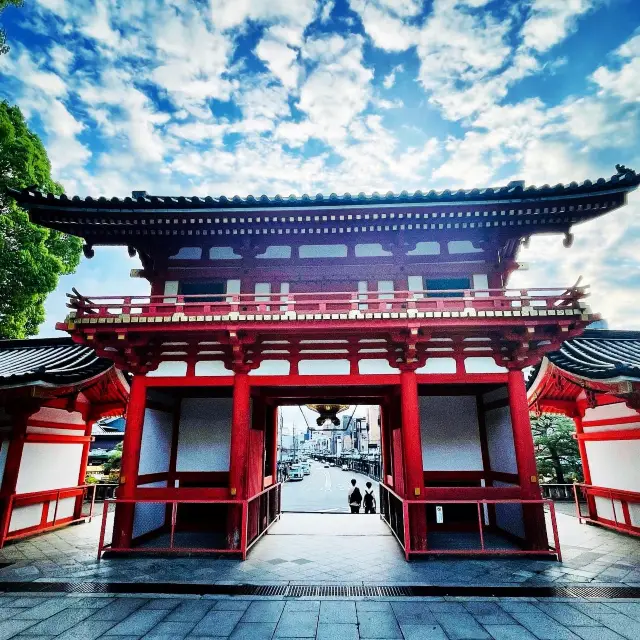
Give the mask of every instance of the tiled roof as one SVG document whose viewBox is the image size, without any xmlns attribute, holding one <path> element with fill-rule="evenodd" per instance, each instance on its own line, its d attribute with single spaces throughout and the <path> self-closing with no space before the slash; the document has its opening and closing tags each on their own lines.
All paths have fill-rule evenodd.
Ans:
<svg viewBox="0 0 640 640">
<path fill-rule="evenodd" d="M 56 386 L 81 383 L 102 373 L 114 366 L 112 362 L 103 358 L 99 358 L 91 348 L 75 344 L 69 337 L 48 339 L 6 340 L 0 341 L 0 388 L 30 385 L 52 385 Z"/>
<path fill-rule="evenodd" d="M 362 193 L 355 195 L 349 193 L 311 196 L 305 194 L 301 196 L 294 195 L 269 197 L 265 195 L 255 196 L 185 197 L 158 196 L 148 195 L 144 192 L 134 192 L 134 197 L 116 198 L 100 198 L 44 194 L 33 188 L 8 191 L 20 203 L 25 205 L 50 204 L 55 207 L 86 209 L 86 208 L 111 210 L 116 209 L 195 209 L 212 210 L 221 209 L 326 207 L 331 206 L 340 207 L 364 205 L 414 204 L 429 203 L 455 203 L 493 201 L 528 200 L 590 195 L 612 190 L 619 191 L 630 191 L 640 185 L 640 175 L 618 164 L 618 173 L 609 179 L 600 178 L 594 182 L 587 180 L 580 184 L 576 183 L 524 187 L 524 181 L 514 181 L 503 187 L 450 191 L 423 191 L 380 194 L 376 192 L 369 195 Z"/>
<path fill-rule="evenodd" d="M 548 354 L 547 359 L 558 368 L 574 375 L 589 379 L 600 380 L 614 379 L 622 377 L 640 379 L 640 331 L 587 330 L 579 337 L 573 338 L 564 342 L 559 350 Z M 537 375 L 537 369 L 529 378 L 529 382 L 533 383 Z"/>
</svg>

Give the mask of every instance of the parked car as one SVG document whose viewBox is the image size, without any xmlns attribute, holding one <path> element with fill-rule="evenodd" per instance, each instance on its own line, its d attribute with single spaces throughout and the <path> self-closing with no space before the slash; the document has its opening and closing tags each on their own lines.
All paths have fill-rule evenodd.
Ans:
<svg viewBox="0 0 640 640">
<path fill-rule="evenodd" d="M 330 466 L 331 465 L 327 462 L 324 463 L 324 468 L 329 468 Z"/>
<path fill-rule="evenodd" d="M 343 464 L 341 468 L 343 471 L 347 471 L 348 469 L 348 468 L 347 464 Z"/>
<path fill-rule="evenodd" d="M 304 476 L 304 472 L 303 468 L 301 464 L 294 464 L 290 466 L 289 476 L 289 480 L 294 481 L 303 480 Z"/>
<path fill-rule="evenodd" d="M 310 475 L 311 471 L 310 470 L 310 463 L 307 461 L 303 462 L 302 461 L 301 465 L 303 469 L 303 474 L 306 475 Z"/>
</svg>

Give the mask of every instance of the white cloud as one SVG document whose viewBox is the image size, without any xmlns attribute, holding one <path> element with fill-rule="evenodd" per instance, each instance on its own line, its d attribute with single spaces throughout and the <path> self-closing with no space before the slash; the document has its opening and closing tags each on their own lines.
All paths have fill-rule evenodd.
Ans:
<svg viewBox="0 0 640 640">
<path fill-rule="evenodd" d="M 404 69 L 402 65 L 396 65 L 390 73 L 385 76 L 383 80 L 383 84 L 384 88 L 388 90 L 393 88 L 396 82 L 397 74 L 403 71 Z"/>
<path fill-rule="evenodd" d="M 363 65 L 362 38 L 356 34 L 348 37 L 332 36 L 308 39 L 302 52 L 304 58 L 314 67 L 301 87 L 298 106 L 317 128 L 316 137 L 331 141 L 341 140 L 346 134 L 346 128 L 358 114 L 364 111 L 371 97 L 371 89 L 370 84 L 373 77 L 372 71 Z"/>
<path fill-rule="evenodd" d="M 603 66 L 598 68 L 591 77 L 598 85 L 603 93 L 613 95 L 625 102 L 632 103 L 640 103 L 640 34 L 637 34 L 615 51 L 615 58 L 620 63 L 620 68 L 613 70 Z"/>
<path fill-rule="evenodd" d="M 335 0 L 326 0 L 321 9 L 320 16 L 320 22 L 324 23 L 328 22 L 335 7 Z"/>
<path fill-rule="evenodd" d="M 264 37 L 260 42 L 256 48 L 256 53 L 259 58 L 263 60 L 273 75 L 280 80 L 285 87 L 296 88 L 300 72 L 300 68 L 297 62 L 298 52 L 286 44 L 274 38 Z"/>
<path fill-rule="evenodd" d="M 57 72 L 63 76 L 67 75 L 71 64 L 74 58 L 74 53 L 63 46 L 55 44 L 49 49 L 49 55 L 51 59 L 51 65 Z"/>
<path fill-rule="evenodd" d="M 407 23 L 404 18 L 408 15 L 413 15 L 410 11 L 415 3 L 405 2 L 392 2 L 388 0 L 371 1 L 367 0 L 349 0 L 351 8 L 359 15 L 366 32 L 377 47 L 387 51 L 404 51 L 416 43 L 418 31 L 415 27 Z M 398 8 L 400 15 L 392 9 Z"/>
<path fill-rule="evenodd" d="M 601 0 L 533 0 L 530 15 L 522 27 L 523 46 L 538 52 L 545 52 L 566 38 L 575 28 L 578 17 L 601 4 Z"/>
</svg>

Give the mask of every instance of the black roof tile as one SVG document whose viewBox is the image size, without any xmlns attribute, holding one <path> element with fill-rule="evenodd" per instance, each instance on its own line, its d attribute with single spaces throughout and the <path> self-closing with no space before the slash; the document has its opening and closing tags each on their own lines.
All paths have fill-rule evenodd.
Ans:
<svg viewBox="0 0 640 640">
<path fill-rule="evenodd" d="M 52 385 L 57 386 L 82 383 L 104 372 L 114 366 L 113 362 L 97 356 L 91 348 L 76 344 L 69 338 L 47 338 L 43 339 L 11 340 L 0 340 L 0 389 L 4 388 L 29 385 Z"/>
</svg>

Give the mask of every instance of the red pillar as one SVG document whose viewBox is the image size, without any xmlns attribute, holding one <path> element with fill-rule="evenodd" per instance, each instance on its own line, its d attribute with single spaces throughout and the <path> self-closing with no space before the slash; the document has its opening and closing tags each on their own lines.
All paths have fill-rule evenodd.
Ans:
<svg viewBox="0 0 640 640">
<path fill-rule="evenodd" d="M 28 419 L 32 412 L 15 414 L 13 421 L 14 426 L 9 445 L 2 482 L 0 488 L 0 548 L 3 546 L 5 537 L 8 532 L 11 516 L 11 511 L 10 504 L 11 496 L 15 493 L 26 435 L 27 423 Z"/>
<path fill-rule="evenodd" d="M 271 451 L 267 454 L 271 456 L 271 464 L 273 483 L 274 484 L 278 482 L 278 475 L 277 471 L 278 455 L 278 407 L 268 407 L 268 409 L 271 413 L 271 420 L 270 427 L 272 430 L 272 434 Z"/>
<path fill-rule="evenodd" d="M 80 465 L 78 480 L 78 485 L 84 485 L 86 478 L 86 472 L 88 464 L 88 459 L 90 448 L 90 442 L 86 442 L 83 446 L 83 450 Z M 76 500 L 76 503 L 74 509 L 74 519 L 81 518 L 84 496 L 82 493 Z M 85 436 L 91 436 L 94 421 L 87 419 L 85 431 Z M 91 495 L 90 491 L 87 496 L 89 499 Z"/>
<path fill-rule="evenodd" d="M 239 504 L 247 497 L 246 491 L 248 458 L 248 446 L 250 435 L 251 414 L 250 409 L 250 388 L 248 372 L 241 370 L 236 372 L 234 379 L 229 472 L 229 487 L 231 497 L 237 500 Z M 236 549 L 241 548 L 242 540 L 242 520 L 240 507 L 231 506 L 229 513 L 227 540 L 229 548 Z"/>
<path fill-rule="evenodd" d="M 415 370 L 402 370 L 400 376 L 401 398 L 402 436 L 405 472 L 405 498 L 410 499 L 424 499 L 424 477 L 420 425 L 417 378 Z M 418 550 L 426 548 L 426 514 L 425 507 L 421 505 L 415 505 L 409 509 L 411 540 L 412 549 Z"/>
<path fill-rule="evenodd" d="M 126 423 L 121 464 L 120 481 L 117 497 L 130 499 L 135 497 L 136 493 L 146 400 L 146 386 L 144 376 L 135 375 L 131 385 L 129 401 L 126 413 Z M 114 524 L 113 539 L 114 546 L 131 546 L 135 506 L 131 503 L 117 505 Z"/>
<path fill-rule="evenodd" d="M 392 474 L 391 469 L 390 449 L 389 445 L 390 439 L 389 410 L 387 405 L 380 404 L 380 437 L 381 459 L 381 468 L 380 472 L 381 476 L 381 482 L 387 485 L 387 476 Z"/>
<path fill-rule="evenodd" d="M 541 498 L 541 494 L 538 479 L 534 445 L 530 422 L 529 411 L 524 378 L 522 371 L 518 369 L 510 369 L 508 373 L 508 393 L 516 460 L 517 464 L 521 498 L 525 500 L 536 500 Z M 523 505 L 523 516 L 526 539 L 533 549 L 547 548 L 547 540 L 546 527 L 543 508 L 536 505 Z"/>
<path fill-rule="evenodd" d="M 573 417 L 576 428 L 576 432 L 578 436 L 577 441 L 583 470 L 584 482 L 589 485 L 591 485 L 592 481 L 585 441 L 579 437 L 584 433 L 581 414 Z M 597 508 L 594 497 L 588 494 L 587 499 L 587 504 L 589 513 L 589 517 L 593 520 L 597 520 Z"/>
</svg>

